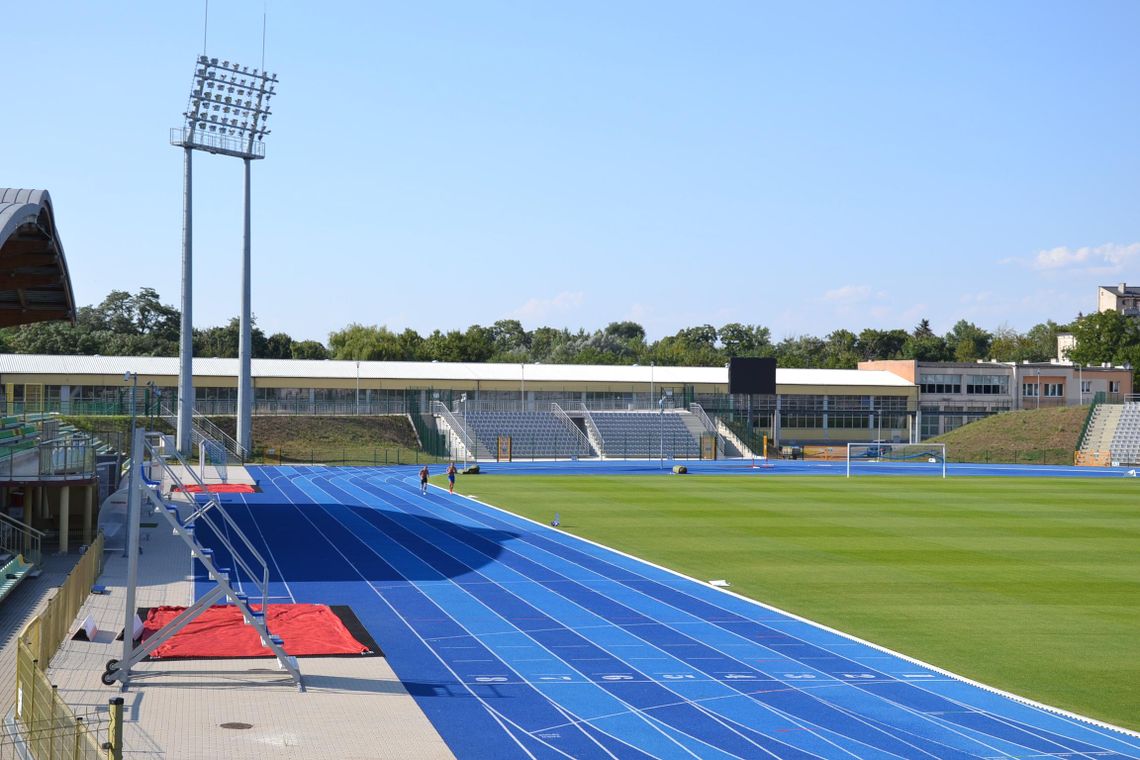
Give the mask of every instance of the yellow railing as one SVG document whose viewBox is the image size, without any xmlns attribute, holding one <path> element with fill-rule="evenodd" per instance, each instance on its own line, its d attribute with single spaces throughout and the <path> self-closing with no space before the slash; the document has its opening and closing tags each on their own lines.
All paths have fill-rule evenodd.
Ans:
<svg viewBox="0 0 1140 760">
<path fill-rule="evenodd" d="M 103 555 L 103 537 L 100 533 L 42 613 L 30 622 L 19 637 L 17 655 L 16 712 L 25 744 L 33 758 L 62 758 L 78 760 L 89 758 L 122 760 L 122 698 L 109 700 L 109 714 L 94 709 L 88 716 L 80 716 L 59 697 L 56 687 L 50 683 L 45 672 L 52 658 L 67 635 L 94 582 L 102 571 Z M 97 734 L 106 732 L 106 741 L 101 741 Z"/>
<path fill-rule="evenodd" d="M 1104 467 L 1111 466 L 1112 462 L 1111 457 L 1111 452 L 1107 451 L 1076 451 L 1074 454 L 1074 464 L 1078 466 L 1100 466 Z"/>
</svg>

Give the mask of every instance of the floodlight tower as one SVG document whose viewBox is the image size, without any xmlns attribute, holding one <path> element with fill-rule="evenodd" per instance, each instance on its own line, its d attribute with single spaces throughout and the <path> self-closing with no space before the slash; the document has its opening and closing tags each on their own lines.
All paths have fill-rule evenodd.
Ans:
<svg viewBox="0 0 1140 760">
<path fill-rule="evenodd" d="M 272 96 L 276 94 L 277 75 L 204 55 L 198 57 L 184 127 L 171 129 L 170 144 L 184 149 L 184 203 L 182 277 L 182 319 L 177 430 L 178 450 L 190 455 L 194 396 L 192 368 L 192 150 L 242 158 L 244 165 L 244 209 L 241 313 L 240 320 L 237 442 L 243 457 L 250 452 L 252 391 L 251 372 L 251 282 L 250 267 L 251 161 L 265 158 L 264 137 L 271 132 L 266 127 Z"/>
</svg>

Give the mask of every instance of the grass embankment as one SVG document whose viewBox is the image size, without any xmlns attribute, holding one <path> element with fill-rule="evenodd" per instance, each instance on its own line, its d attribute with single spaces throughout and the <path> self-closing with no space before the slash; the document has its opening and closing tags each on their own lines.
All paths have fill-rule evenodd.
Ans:
<svg viewBox="0 0 1140 760">
<path fill-rule="evenodd" d="M 406 416 L 361 416 L 339 417 L 291 416 L 252 416 L 253 455 L 249 461 L 271 463 L 318 463 L 342 465 L 365 465 L 438 461 L 421 450 L 413 428 Z M 129 448 L 130 416 L 64 416 L 64 421 L 83 431 L 96 434 L 106 442 L 125 451 Z M 175 434 L 174 427 L 162 419 L 139 416 L 138 422 L 149 429 L 168 434 Z M 236 436 L 236 416 L 217 416 L 208 419 L 232 438 Z"/>
<path fill-rule="evenodd" d="M 355 416 L 333 417 L 295 416 L 256 416 L 252 417 L 253 461 L 269 463 L 319 463 L 341 465 L 365 465 L 438 461 L 420 450 L 415 431 L 406 416 Z M 232 437 L 236 435 L 236 417 L 211 417 L 212 422 Z"/>
<path fill-rule="evenodd" d="M 1140 725 L 1140 517 L 1136 480 L 973 478 L 954 479 L 739 477 L 530 477 L 481 475 L 460 478 L 460 491 L 546 523 L 559 511 L 563 529 L 701 579 L 729 578 L 733 590 L 999 688 L 1134 729 Z"/>
<path fill-rule="evenodd" d="M 973 462 L 1060 464 L 1073 464 L 1073 454 L 1079 444 L 1080 433 L 1088 412 L 1088 406 L 1081 406 L 1007 412 L 978 420 L 931 440 L 947 444 L 948 461 Z"/>
</svg>

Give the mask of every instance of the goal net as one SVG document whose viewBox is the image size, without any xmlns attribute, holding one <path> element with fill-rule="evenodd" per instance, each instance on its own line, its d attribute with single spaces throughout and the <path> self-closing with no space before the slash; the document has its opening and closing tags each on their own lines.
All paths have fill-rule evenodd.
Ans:
<svg viewBox="0 0 1140 760">
<path fill-rule="evenodd" d="M 857 474 L 919 474 L 946 477 L 946 449 L 944 443 L 895 443 L 873 442 L 871 443 L 849 443 L 847 447 L 846 470 L 847 477 Z"/>
</svg>

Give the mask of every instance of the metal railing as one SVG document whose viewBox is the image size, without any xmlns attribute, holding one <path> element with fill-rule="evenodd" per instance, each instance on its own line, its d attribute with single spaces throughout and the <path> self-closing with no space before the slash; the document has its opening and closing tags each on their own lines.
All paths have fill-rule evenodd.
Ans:
<svg viewBox="0 0 1140 760">
<path fill-rule="evenodd" d="M 77 435 L 39 443 L 28 439 L 0 454 L 0 478 L 8 479 L 63 480 L 93 477 L 95 470 L 95 460 L 98 444 L 96 440 L 86 435 Z"/>
<path fill-rule="evenodd" d="M 456 436 L 472 458 L 478 461 L 480 457 L 479 443 L 477 438 L 473 440 L 465 425 L 460 422 L 444 403 L 432 400 L 430 407 L 432 413 L 440 415 L 451 429 L 452 433 Z M 483 451 L 484 459 L 487 455 L 487 451 Z"/>
<path fill-rule="evenodd" d="M 121 760 L 123 756 L 122 725 L 123 699 L 109 699 L 107 709 L 89 708 L 80 715 L 62 699 L 46 675 L 50 661 L 67 635 L 93 584 L 101 573 L 104 555 L 103 537 L 100 533 L 42 612 L 25 627 L 17 640 L 16 681 L 16 704 L 11 716 L 10 728 L 15 729 L 13 756 L 23 757 L 77 760 Z"/>
<path fill-rule="evenodd" d="M 743 440 L 737 435 L 735 431 L 725 423 L 719 416 L 715 418 L 715 423 L 719 432 L 723 435 L 724 439 L 732 444 L 738 451 L 742 457 L 753 458 L 757 456 L 754 450 L 745 444 Z"/>
<path fill-rule="evenodd" d="M 596 447 L 598 455 L 603 458 L 606 456 L 605 445 L 604 439 L 591 414 L 588 406 L 584 403 L 580 403 L 581 410 L 584 414 L 585 422 L 588 431 L 593 439 L 596 440 Z"/>
<path fill-rule="evenodd" d="M 0 548 L 11 554 L 21 554 L 26 561 L 34 565 L 39 564 L 42 558 L 42 543 L 45 533 L 14 519 L 5 513 L 0 512 Z"/>
<path fill-rule="evenodd" d="M 551 402 L 551 410 L 556 418 L 575 436 L 579 444 L 587 455 L 593 452 L 593 448 L 588 438 L 578 427 L 575 423 L 557 403 Z"/>
<path fill-rule="evenodd" d="M 229 435 L 196 409 L 192 414 L 191 431 L 191 445 L 196 451 L 203 442 L 209 443 L 220 443 L 226 452 L 227 456 L 227 462 L 241 463 L 243 459 L 241 448 L 234 438 Z M 166 405 L 164 401 L 160 401 L 157 416 L 176 427 L 177 423 L 177 412 Z"/>
<path fill-rule="evenodd" d="M 1083 423 L 1078 439 L 1076 450 L 1080 452 L 1083 448 L 1088 431 L 1095 414 L 1097 407 L 1104 402 L 1104 394 L 1098 391 L 1093 397 Z"/>
<path fill-rule="evenodd" d="M 174 447 L 161 447 L 164 436 L 146 433 L 138 429 L 131 449 L 142 452 L 136 465 L 139 475 L 131 499 L 144 498 L 151 509 L 165 517 L 213 582 L 213 588 L 199 596 L 197 601 L 136 647 L 125 640 L 123 660 L 110 660 L 101 680 L 108 685 L 120 679 L 125 687 L 129 683 L 131 668 L 205 610 L 214 602 L 224 597 L 237 606 L 246 622 L 257 630 L 264 645 L 274 653 L 282 669 L 286 670 L 303 691 L 303 682 L 296 660 L 285 653 L 282 640 L 268 631 L 267 625 L 269 572 L 267 563 L 251 541 L 215 495 L 209 493 L 202 482 Z M 222 568 L 215 564 L 215 549 L 199 543 L 198 522 L 202 522 L 232 567 Z M 170 483 L 172 494 L 180 494 L 189 513 L 184 518 L 179 507 L 164 498 L 157 490 Z M 255 609 L 248 594 L 231 583 L 231 571 L 236 575 L 235 582 L 249 582 L 260 595 L 260 607 Z M 183 480 L 184 474 L 199 493 L 208 494 L 203 502 L 195 498 Z M 128 601 L 134 591 L 128 588 Z"/>
<path fill-rule="evenodd" d="M 718 458 L 727 456 L 727 444 L 725 438 L 714 423 L 708 416 L 700 405 L 693 401 L 689 406 L 691 412 L 702 425 L 707 432 L 715 436 Z"/>
<path fill-rule="evenodd" d="M 200 505 L 192 501 L 195 505 L 194 511 L 182 521 L 184 525 L 192 525 L 199 519 L 208 527 L 217 541 L 260 592 L 263 610 L 267 602 L 269 577 L 268 564 L 239 526 L 223 507 L 216 496 L 211 495 L 205 503 Z M 189 463 L 174 449 L 160 451 L 159 442 L 153 433 L 145 437 L 143 464 L 149 459 L 150 468 L 169 479 L 177 493 L 188 493 L 187 484 L 183 478 L 184 474 L 189 476 L 190 485 L 196 486 L 199 493 L 208 494 L 208 489 Z M 237 550 L 241 548 L 252 557 L 252 563 Z M 165 505 L 159 500 L 155 507 L 165 509 Z M 241 541 L 236 547 L 233 540 L 235 536 Z M 221 517 L 220 523 L 210 515 L 217 515 Z M 147 490 L 148 495 L 157 498 L 153 491 Z M 180 468 L 172 467 L 171 461 Z"/>
</svg>

